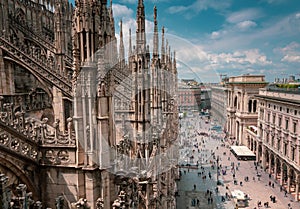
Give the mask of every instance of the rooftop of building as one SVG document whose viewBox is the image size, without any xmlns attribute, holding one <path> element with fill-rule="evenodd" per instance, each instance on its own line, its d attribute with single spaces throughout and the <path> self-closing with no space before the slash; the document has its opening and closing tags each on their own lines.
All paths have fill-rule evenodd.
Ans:
<svg viewBox="0 0 300 209">
<path fill-rule="evenodd" d="M 183 89 L 197 89 L 206 90 L 210 89 L 209 86 L 204 85 L 206 84 L 200 83 L 194 79 L 181 79 L 178 83 L 178 88 Z"/>
<path fill-rule="evenodd" d="M 225 91 L 227 88 L 223 85 L 220 84 L 220 85 L 211 86 L 210 88 L 213 90 Z"/>
<path fill-rule="evenodd" d="M 292 82 L 294 83 L 274 83 L 269 85 L 265 88 L 267 91 L 278 92 L 286 93 L 291 94 L 300 94 L 300 83 L 296 83 Z"/>
<path fill-rule="evenodd" d="M 243 75 L 231 77 L 229 77 L 228 82 L 227 80 L 226 84 L 233 84 L 246 83 L 244 84 L 251 83 L 249 84 L 254 83 L 268 83 L 265 80 L 265 75 L 257 75 L 245 74 Z"/>
<path fill-rule="evenodd" d="M 255 95 L 258 97 L 263 98 L 269 100 L 273 100 L 277 102 L 292 103 L 298 105 L 300 104 L 300 84 L 271 84 L 266 87 L 259 90 L 259 95 Z"/>
</svg>

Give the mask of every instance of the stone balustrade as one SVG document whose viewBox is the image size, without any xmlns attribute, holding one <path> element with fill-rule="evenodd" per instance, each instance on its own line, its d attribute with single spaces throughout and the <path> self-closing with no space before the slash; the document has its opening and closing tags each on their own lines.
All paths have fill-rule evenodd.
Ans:
<svg viewBox="0 0 300 209">
<path fill-rule="evenodd" d="M 9 14 L 9 18 L 10 24 L 17 28 L 17 29 L 21 31 L 29 37 L 30 37 L 39 43 L 40 43 L 52 52 L 55 52 L 55 47 L 53 43 L 54 41 L 52 37 L 45 35 L 47 34 L 40 33 L 39 35 L 36 33 L 32 31 L 34 31 L 33 28 L 28 25 L 27 25 L 22 22 L 17 18 L 11 14 Z"/>
<path fill-rule="evenodd" d="M 67 130 L 63 131 L 59 129 L 60 120 L 56 120 L 52 127 L 47 124 L 48 120 L 46 117 L 41 121 L 31 118 L 25 118 L 25 113 L 20 111 L 14 112 L 14 105 L 11 103 L 4 103 L 0 109 L 0 146 L 9 151 L 13 151 L 15 153 L 34 161 L 44 164 L 66 164 L 75 165 L 76 144 L 75 135 L 72 122 L 72 118 L 68 118 Z"/>
</svg>

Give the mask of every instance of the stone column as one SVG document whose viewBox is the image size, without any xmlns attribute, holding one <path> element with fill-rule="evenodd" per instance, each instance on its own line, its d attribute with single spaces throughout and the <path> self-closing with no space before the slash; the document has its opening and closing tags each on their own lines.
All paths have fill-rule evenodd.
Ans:
<svg viewBox="0 0 300 209">
<path fill-rule="evenodd" d="M 89 37 L 90 33 L 89 30 L 86 34 L 86 40 L 87 50 L 86 48 L 87 54 L 87 61 L 90 62 L 91 54 L 90 46 L 91 44 L 90 39 L 90 35 Z"/>
<path fill-rule="evenodd" d="M 300 147 L 298 144 L 295 149 L 295 161 L 298 166 L 300 162 Z"/>
<path fill-rule="evenodd" d="M 274 177 L 276 181 L 277 179 L 277 161 L 275 157 L 274 162 L 274 167 L 275 165 L 274 172 Z"/>
<path fill-rule="evenodd" d="M 288 168 L 287 172 L 288 172 L 287 176 L 288 174 L 287 185 L 287 192 L 290 192 L 291 176 L 290 178 L 291 174 L 291 168 Z"/>
<path fill-rule="evenodd" d="M 280 177 L 281 175 L 280 184 L 282 187 L 283 183 L 283 164 L 281 161 L 280 168 Z"/>
<path fill-rule="evenodd" d="M 259 162 L 260 161 L 259 156 L 259 145 L 257 145 L 256 148 L 256 162 Z M 257 141 L 257 143 L 258 143 L 258 142 Z"/>
<path fill-rule="evenodd" d="M 271 174 L 271 169 L 272 171 L 271 166 L 271 161 L 272 163 L 271 157 L 271 153 L 269 153 L 269 157 L 268 168 L 268 173 Z"/>
<path fill-rule="evenodd" d="M 295 201 L 299 201 L 299 197 L 298 199 L 299 195 L 299 185 L 300 181 L 299 183 L 299 177 L 300 177 L 299 173 L 296 173 L 295 186 L 296 187 L 295 190 Z"/>
<path fill-rule="evenodd" d="M 63 131 L 65 128 L 65 118 L 64 109 L 63 94 L 60 89 L 56 88 L 58 87 L 53 86 L 53 103 L 54 117 L 55 119 L 59 119 L 60 123 L 59 124 L 59 130 Z"/>
<path fill-rule="evenodd" d="M 235 121 L 235 128 L 234 135 L 236 140 L 239 140 L 238 136 L 237 132 L 238 134 L 239 127 L 237 121 Z"/>
<path fill-rule="evenodd" d="M 243 125 L 241 122 L 239 125 L 239 132 L 238 132 L 239 134 L 238 138 L 239 136 L 239 145 L 244 145 L 243 140 Z"/>
<path fill-rule="evenodd" d="M 3 174 L 0 174 L 0 192 L 1 190 L 0 197 L 0 208 L 8 208 L 9 206 L 9 202 L 6 200 L 8 200 L 7 193 L 7 189 L 8 177 Z"/>
<path fill-rule="evenodd" d="M 265 146 L 262 145 L 262 165 L 264 169 L 266 166 L 266 157 L 265 154 L 266 156 L 265 148 L 266 150 Z"/>
<path fill-rule="evenodd" d="M 99 172 L 97 169 L 93 170 L 92 169 L 88 169 L 86 170 L 85 171 L 84 177 L 85 183 L 85 196 L 87 200 L 87 201 L 91 206 L 91 208 L 97 208 L 95 207 L 96 202 L 100 195 L 100 190 L 101 186 L 99 186 L 103 183 L 100 178 L 99 180 L 99 175 L 96 173 Z"/>
<path fill-rule="evenodd" d="M 233 135 L 232 133 L 233 133 L 232 129 L 233 131 L 232 119 L 230 115 L 229 116 L 229 127 L 228 128 L 231 139 Z"/>
<path fill-rule="evenodd" d="M 1 48 L 0 50 L 0 92 L 1 94 L 5 93 L 6 81 L 6 75 L 4 61 L 3 56 L 3 52 Z M 2 21 L 1 19 L 0 22 Z M 0 8 L 1 10 L 1 6 Z"/>
</svg>

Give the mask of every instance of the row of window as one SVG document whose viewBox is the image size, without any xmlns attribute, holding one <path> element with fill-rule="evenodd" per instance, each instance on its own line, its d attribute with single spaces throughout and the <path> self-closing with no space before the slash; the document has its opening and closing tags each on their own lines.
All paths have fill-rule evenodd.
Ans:
<svg viewBox="0 0 300 209">
<path fill-rule="evenodd" d="M 282 143 L 281 139 L 279 138 L 278 137 L 276 147 L 275 146 L 275 139 L 274 135 L 270 140 L 270 135 L 268 134 L 266 134 L 266 142 L 272 146 L 273 147 L 278 149 L 278 151 L 283 153 L 283 155 L 289 158 L 291 158 L 292 161 L 295 161 L 296 151 L 295 153 L 296 149 L 295 147 L 291 145 L 289 147 L 288 143 Z M 288 149 L 289 151 L 290 149 L 290 157 L 289 154 Z"/>
<path fill-rule="evenodd" d="M 271 118 L 271 113 L 268 113 L 268 118 L 267 122 L 271 123 L 275 125 L 276 123 L 276 114 L 273 114 L 272 117 L 272 121 L 270 120 Z M 290 119 L 289 117 L 285 117 L 285 120 L 284 127 L 286 130 L 290 130 Z M 292 132 L 296 134 L 297 128 L 298 121 L 293 120 L 292 125 Z M 283 127 L 282 124 L 282 116 L 280 115 L 279 114 L 277 124 L 279 127 Z"/>
<path fill-rule="evenodd" d="M 290 118 L 288 117 L 283 118 L 285 119 L 284 125 L 282 122 L 283 121 L 282 119 L 282 115 L 278 115 L 277 119 L 278 121 L 277 125 L 280 127 L 284 127 L 286 130 L 290 130 Z M 276 115 L 274 112 L 272 115 L 272 122 L 271 119 L 271 114 L 269 111 L 267 117 L 267 122 L 271 123 L 275 125 L 276 123 Z M 292 122 L 292 127 L 291 131 L 296 134 L 297 130 L 298 121 L 294 120 Z"/>
<path fill-rule="evenodd" d="M 295 109 L 294 110 L 287 107 L 277 106 L 279 105 L 274 105 L 270 103 L 269 102 L 268 107 L 269 109 L 278 110 L 281 112 L 284 112 L 290 114 L 294 114 L 296 117 L 296 115 L 300 115 L 300 111 L 299 111 Z M 262 101 L 260 104 L 261 106 L 265 106 L 265 105 Z"/>
</svg>

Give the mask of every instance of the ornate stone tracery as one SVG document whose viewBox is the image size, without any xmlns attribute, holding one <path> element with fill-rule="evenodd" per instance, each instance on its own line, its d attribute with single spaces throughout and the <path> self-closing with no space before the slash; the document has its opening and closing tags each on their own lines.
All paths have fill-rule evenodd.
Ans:
<svg viewBox="0 0 300 209">
<path fill-rule="evenodd" d="M 25 173 L 32 179 L 39 179 L 42 191 L 36 192 L 42 194 L 43 200 L 56 199 L 56 202 L 34 202 L 24 186 L 26 182 L 18 187 L 20 194 L 14 203 L 16 207 L 22 207 L 27 204 L 35 208 L 50 207 L 60 209 L 74 201 L 76 208 L 118 208 L 157 205 L 165 191 L 160 191 L 158 183 L 153 176 L 159 174 L 156 155 L 166 156 L 166 147 L 172 144 L 170 138 L 176 138 L 176 134 L 170 132 L 160 133 L 165 129 L 172 129 L 176 124 L 176 108 L 170 100 L 175 86 L 177 73 L 170 52 L 162 55 L 164 64 L 160 63 L 158 52 L 151 61 L 149 48 L 146 44 L 144 7 L 143 1 L 139 1 L 138 11 L 137 46 L 130 50 L 130 58 L 126 64 L 123 45 L 118 56 L 111 0 L 109 7 L 106 0 L 97 1 L 91 0 L 75 2 L 75 9 L 65 0 L 34 1 L 30 0 L 6 0 L 2 5 L 6 10 L 0 14 L 5 24 L 0 24 L 0 73 L 5 76 L 0 78 L 0 144 L 1 154 L 8 156 L 12 155 L 19 160 L 19 167 L 26 167 Z M 120 172 L 128 167 L 132 168 L 121 179 L 120 191 L 115 191 L 114 181 L 118 178 L 107 172 Z M 168 72 L 175 72 L 172 76 L 162 78 L 154 84 L 147 75 L 157 77 Z M 150 105 L 151 85 L 156 86 L 152 100 L 157 102 Z M 120 134 L 116 136 L 116 127 L 121 127 Z M 28 164 L 37 166 L 41 170 L 30 168 Z M 62 195 L 56 196 L 61 188 L 64 187 Z M 154 44 L 158 49 L 158 36 Z M 166 192 L 171 184 L 163 187 Z M 157 13 L 155 12 L 156 27 L 157 27 Z M 20 199 L 29 197 L 27 202 Z M 170 93 L 165 90 L 171 86 Z M 162 208 L 168 208 L 168 202 Z M 95 23 L 95 28 L 88 28 Z M 164 68 L 159 73 L 159 67 Z M 160 86 L 161 81 L 166 84 Z M 156 29 L 155 36 L 159 35 Z M 155 71 L 151 68 L 155 65 Z M 142 130 L 148 130 L 145 134 Z M 74 182 L 79 182 L 77 186 Z"/>
</svg>

